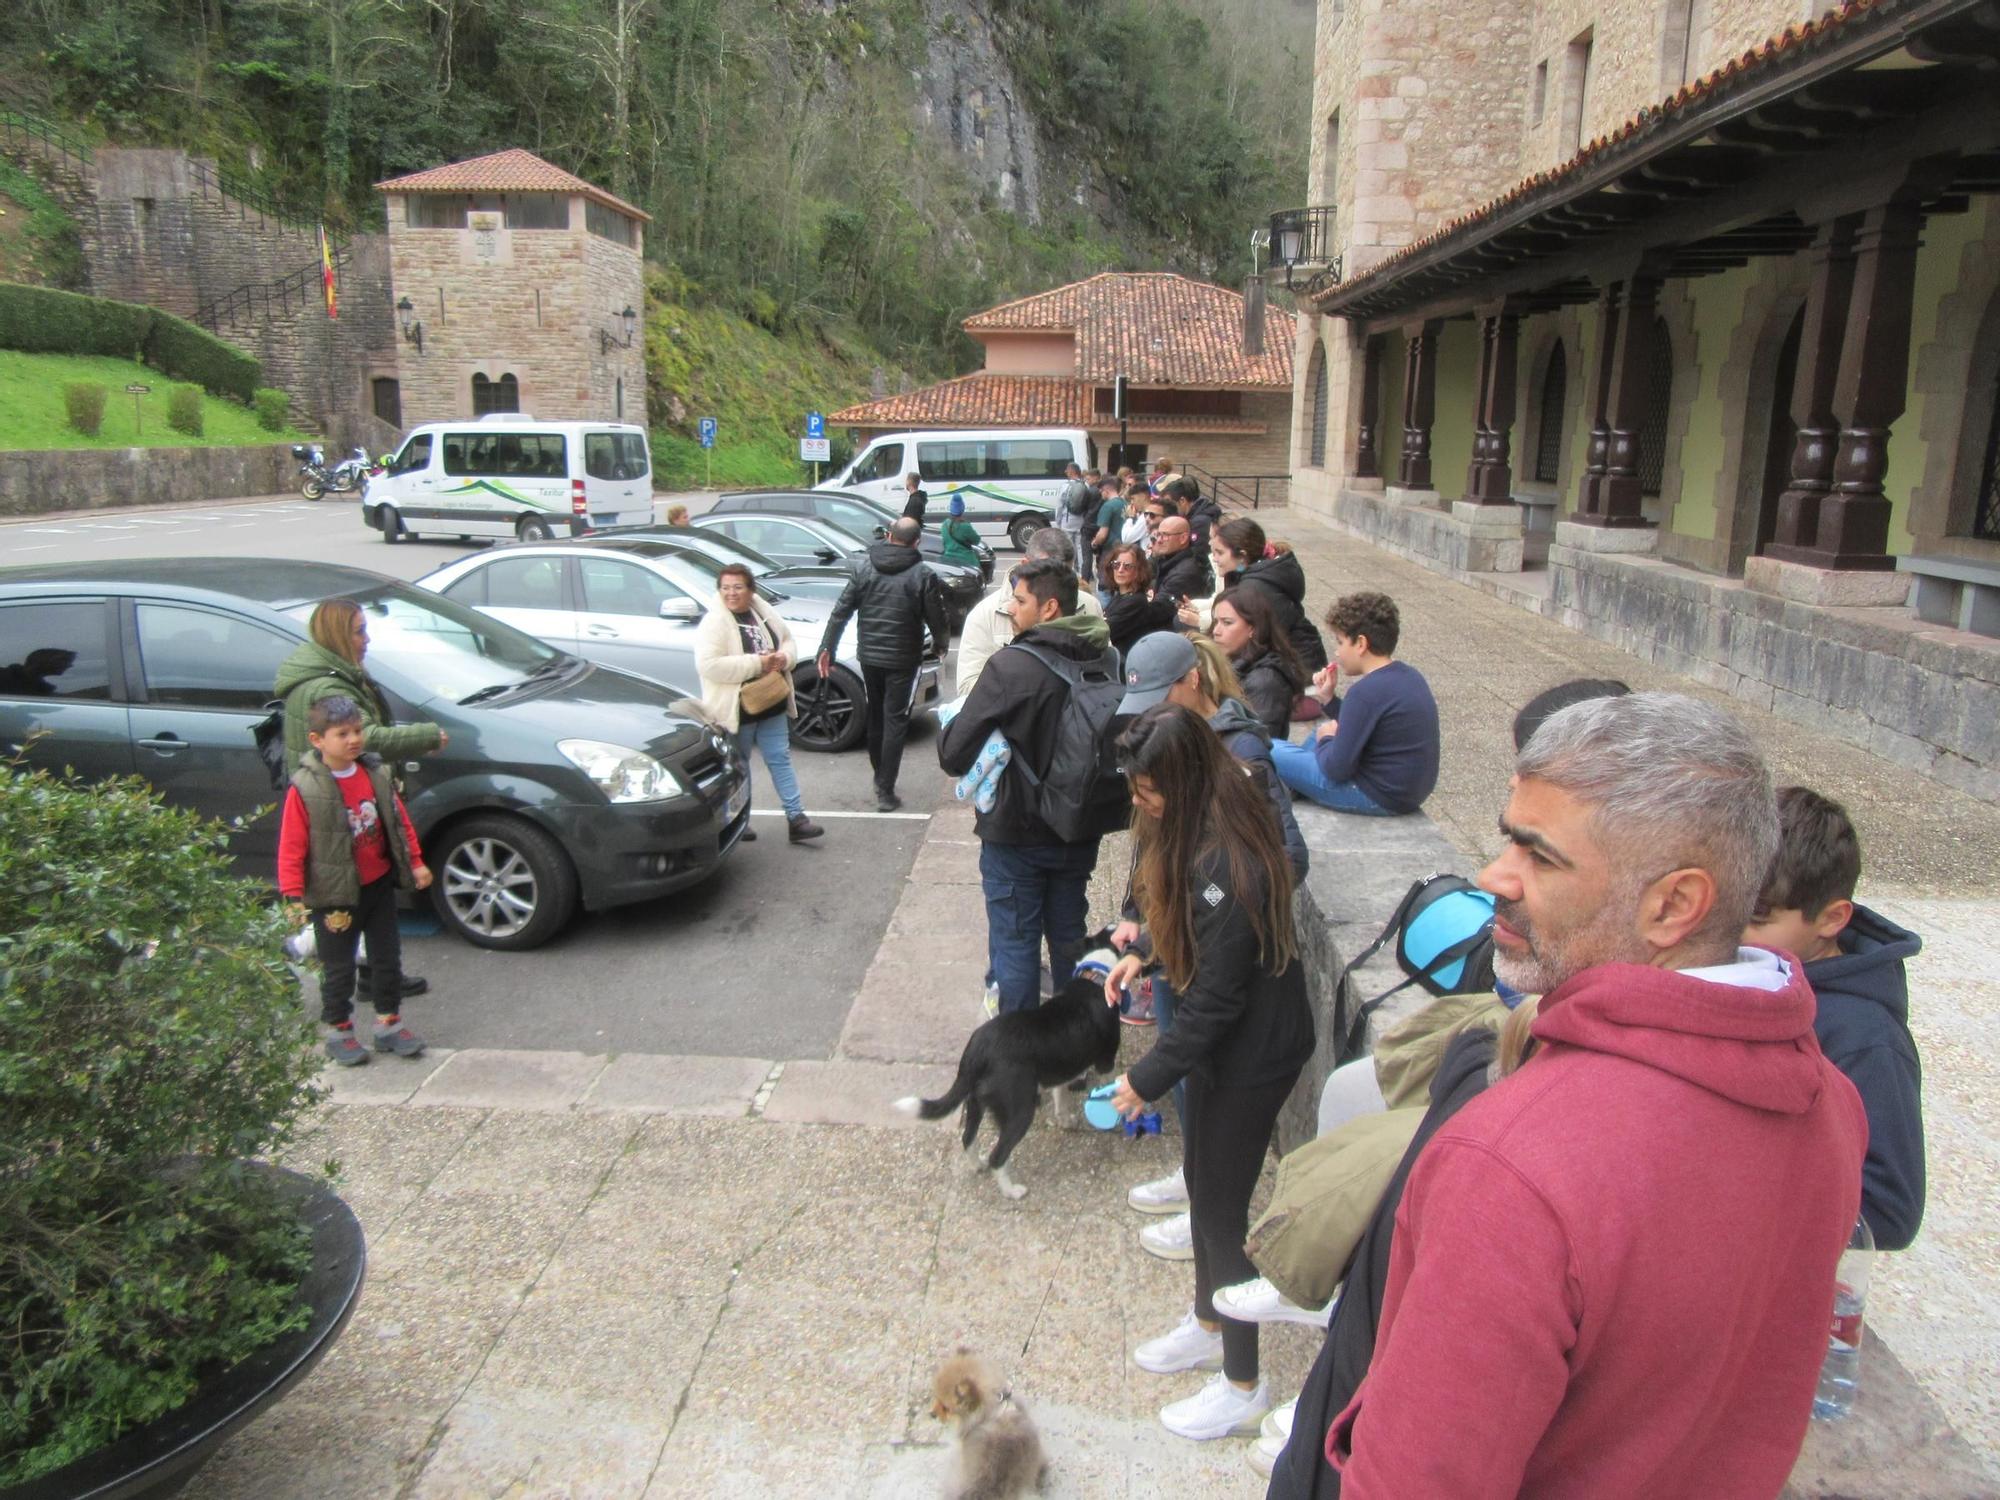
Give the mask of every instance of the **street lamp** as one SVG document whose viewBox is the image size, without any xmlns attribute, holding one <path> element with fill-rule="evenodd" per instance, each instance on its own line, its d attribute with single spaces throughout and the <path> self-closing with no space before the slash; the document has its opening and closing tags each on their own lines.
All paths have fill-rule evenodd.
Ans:
<svg viewBox="0 0 2000 1500">
<path fill-rule="evenodd" d="M 1295 218 L 1282 224 L 1278 234 L 1278 261 L 1288 266 L 1295 264 L 1300 260 L 1303 237 L 1302 226 Z"/>
<path fill-rule="evenodd" d="M 420 355 L 423 351 L 423 324 L 414 318 L 415 306 L 407 295 L 399 300 L 396 306 L 401 332 L 406 342 L 414 344 Z"/>
<path fill-rule="evenodd" d="M 607 355 L 613 347 L 632 348 L 637 315 L 636 311 L 629 305 L 617 316 L 622 330 L 619 334 L 603 329 L 599 329 L 600 355 Z"/>
</svg>

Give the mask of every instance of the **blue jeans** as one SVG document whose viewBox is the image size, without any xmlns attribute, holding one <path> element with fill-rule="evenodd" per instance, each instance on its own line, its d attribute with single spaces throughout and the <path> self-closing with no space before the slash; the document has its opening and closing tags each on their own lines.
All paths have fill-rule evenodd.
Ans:
<svg viewBox="0 0 2000 1500">
<path fill-rule="evenodd" d="M 753 744 L 761 753 L 789 820 L 804 817 L 804 808 L 791 758 L 788 717 L 781 712 L 762 719 L 741 723 L 736 734 L 736 746 L 748 765 Z"/>
<path fill-rule="evenodd" d="M 1041 951 L 1046 940 L 1050 970 L 1057 989 L 1068 981 L 1082 948 L 1088 906 L 1087 885 L 1097 859 L 1098 841 L 1075 844 L 1015 845 L 981 842 L 980 871 L 988 924 L 989 973 L 998 988 L 1000 1012 L 1032 1009 L 1040 1004 Z"/>
<path fill-rule="evenodd" d="M 1156 1026 L 1156 1042 L 1163 1039 L 1170 1033 L 1177 1001 L 1173 988 L 1163 973 L 1155 973 L 1151 979 L 1153 1010 Z M 1186 1088 L 1184 1079 L 1172 1085 L 1173 1108 L 1181 1125 L 1184 1143 L 1186 1132 Z"/>
<path fill-rule="evenodd" d="M 1321 772 L 1312 743 L 1298 744 L 1278 742 L 1271 747 L 1272 763 L 1280 778 L 1291 790 L 1333 810 L 1367 816 L 1397 816 L 1396 812 L 1379 804 L 1354 781 L 1332 782 Z"/>
</svg>

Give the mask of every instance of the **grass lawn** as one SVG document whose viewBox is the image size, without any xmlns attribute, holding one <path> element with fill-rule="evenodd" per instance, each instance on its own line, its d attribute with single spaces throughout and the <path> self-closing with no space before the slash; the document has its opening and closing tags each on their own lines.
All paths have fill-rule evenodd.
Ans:
<svg viewBox="0 0 2000 1500">
<path fill-rule="evenodd" d="M 303 435 L 295 431 L 265 432 L 250 409 L 212 396 L 204 396 L 204 434 L 195 438 L 172 430 L 165 419 L 170 378 L 137 363 L 107 357 L 34 354 L 0 349 L 0 450 L 25 450 L 151 446 L 228 446 L 300 441 Z M 68 427 L 63 388 L 72 382 L 94 382 L 107 387 L 108 395 L 100 434 L 90 438 Z M 136 398 L 139 411 L 135 429 L 135 398 L 125 393 L 126 384 L 148 384 L 151 394 Z"/>
</svg>

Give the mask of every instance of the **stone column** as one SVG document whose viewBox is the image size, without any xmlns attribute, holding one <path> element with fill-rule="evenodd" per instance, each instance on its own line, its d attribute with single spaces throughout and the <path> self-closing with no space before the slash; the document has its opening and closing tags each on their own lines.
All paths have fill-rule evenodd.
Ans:
<svg viewBox="0 0 2000 1500">
<path fill-rule="evenodd" d="M 1591 375 L 1589 417 L 1590 426 L 1585 468 L 1581 480 L 1574 520 L 1596 524 L 1609 446 L 1609 402 L 1621 308 L 1621 283 L 1606 284 L 1600 297 L 1595 361 Z"/>
<path fill-rule="evenodd" d="M 1436 343 L 1442 320 L 1425 321 L 1408 334 L 1404 406 L 1404 429 L 1399 484 L 1405 491 L 1434 491 L 1431 470 L 1430 431 L 1435 414 Z"/>
<path fill-rule="evenodd" d="M 1831 220 L 1819 228 L 1811 255 L 1811 276 L 1802 323 L 1795 381 L 1789 404 L 1798 435 L 1790 462 L 1790 480 L 1781 496 L 1773 540 L 1765 554 L 1798 561 L 1798 553 L 1814 545 L 1823 498 L 1831 488 L 1839 427 L 1833 415 L 1833 399 L 1854 272 L 1854 235 L 1861 216 L 1855 215 Z"/>
<path fill-rule="evenodd" d="M 1608 404 L 1608 434 L 1604 473 L 1598 489 L 1598 506 L 1592 523 L 1615 527 L 1642 527 L 1650 524 L 1641 515 L 1641 492 L 1638 471 L 1639 432 L 1646 414 L 1654 323 L 1661 278 L 1641 272 L 1624 282 Z"/>
<path fill-rule="evenodd" d="M 1465 500 L 1484 505 L 1511 505 L 1510 433 L 1515 411 L 1519 315 L 1504 310 L 1482 317 L 1482 365 L 1475 414 L 1475 432 L 1472 461 L 1468 471 Z"/>
<path fill-rule="evenodd" d="M 1365 337 L 1359 420 L 1356 437 L 1354 478 L 1380 478 L 1378 443 L 1380 427 L 1380 388 L 1385 339 L 1381 334 Z"/>
</svg>

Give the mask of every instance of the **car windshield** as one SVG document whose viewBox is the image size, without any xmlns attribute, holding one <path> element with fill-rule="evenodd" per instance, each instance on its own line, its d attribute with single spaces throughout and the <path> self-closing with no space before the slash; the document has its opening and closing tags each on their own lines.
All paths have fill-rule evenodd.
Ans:
<svg viewBox="0 0 2000 1500">
<path fill-rule="evenodd" d="M 712 555 L 721 554 L 725 560 L 739 560 L 751 567 L 753 573 L 760 575 L 777 567 L 776 563 L 764 553 L 738 540 L 718 532 L 702 528 L 694 528 L 695 536 L 675 536 L 673 542 Z"/>
<path fill-rule="evenodd" d="M 694 549 L 690 549 L 660 554 L 656 560 L 667 565 L 663 570 L 677 583 L 695 593 L 704 591 L 701 586 L 691 584 L 686 573 L 671 565 L 678 564 L 703 576 L 707 589 L 712 590 L 717 586 L 721 569 L 726 565 L 725 561 Z M 768 602 L 774 602 L 783 597 L 753 578 L 753 586 L 758 596 Z M 744 560 L 755 576 L 771 571 L 773 565 L 767 561 L 761 566 Z"/>
<path fill-rule="evenodd" d="M 368 633 L 367 668 L 412 699 L 444 698 L 460 702 L 476 694 L 490 698 L 537 677 L 548 677 L 567 657 L 522 632 L 443 597 L 400 584 L 388 583 L 349 594 L 363 609 Z M 287 611 L 304 625 L 318 601 L 307 601 Z"/>
</svg>

